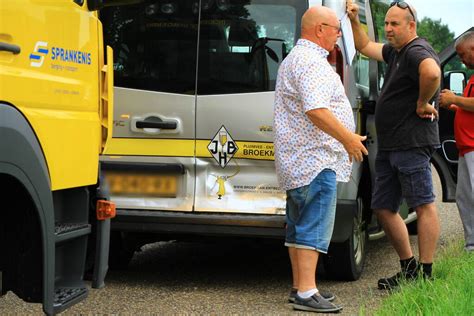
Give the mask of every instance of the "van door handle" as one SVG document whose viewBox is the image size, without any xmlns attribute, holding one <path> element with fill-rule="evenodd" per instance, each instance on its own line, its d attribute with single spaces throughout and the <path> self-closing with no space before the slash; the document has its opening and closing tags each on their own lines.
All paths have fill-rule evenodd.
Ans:
<svg viewBox="0 0 474 316">
<path fill-rule="evenodd" d="M 20 53 L 21 51 L 21 50 L 20 46 L 12 44 L 4 43 L 5 42 L 0 42 L 0 51 L 7 51 L 12 53 L 15 54 L 15 55 Z"/>
<path fill-rule="evenodd" d="M 164 121 L 159 118 L 155 117 L 154 116 L 152 121 L 150 117 L 148 120 L 136 121 L 136 127 L 139 128 L 148 128 L 167 129 L 176 129 L 177 127 L 177 122 L 175 121 Z"/>
</svg>

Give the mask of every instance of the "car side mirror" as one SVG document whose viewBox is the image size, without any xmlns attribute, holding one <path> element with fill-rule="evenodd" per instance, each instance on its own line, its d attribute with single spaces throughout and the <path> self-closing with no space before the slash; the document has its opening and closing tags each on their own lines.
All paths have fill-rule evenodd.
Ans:
<svg viewBox="0 0 474 316">
<path fill-rule="evenodd" d="M 458 163 L 459 155 L 455 140 L 446 140 L 442 142 L 441 146 L 443 154 L 445 158 L 448 162 L 457 164 Z"/>
<path fill-rule="evenodd" d="M 464 89 L 467 81 L 467 77 L 465 73 L 462 71 L 449 71 L 444 74 L 444 88 L 452 91 L 456 94 L 458 95 L 462 95 Z"/>
</svg>

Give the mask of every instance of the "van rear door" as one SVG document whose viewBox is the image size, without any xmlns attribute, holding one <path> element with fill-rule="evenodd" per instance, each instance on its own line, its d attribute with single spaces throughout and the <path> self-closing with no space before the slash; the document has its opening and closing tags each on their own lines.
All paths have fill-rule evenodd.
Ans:
<svg viewBox="0 0 474 316">
<path fill-rule="evenodd" d="M 285 193 L 279 189 L 274 166 L 273 134 L 272 130 L 274 90 L 278 67 L 284 57 L 294 45 L 299 35 L 300 19 L 306 7 L 305 1 L 274 0 L 270 1 L 253 0 L 244 2 L 225 4 L 218 4 L 208 7 L 202 4 L 201 13 L 198 58 L 197 106 L 196 111 L 197 162 L 196 167 L 196 191 L 195 212 L 215 212 L 285 214 Z"/>
<path fill-rule="evenodd" d="M 101 11 L 101 17 L 104 27 L 104 40 L 114 51 L 114 70 L 115 82 L 113 136 L 108 142 L 102 160 L 102 168 L 109 184 L 112 197 L 118 209 L 167 210 L 192 211 L 194 195 L 195 133 L 195 91 L 198 12 L 190 1 L 177 1 L 173 3 L 142 3 L 124 8 L 107 8 Z"/>
</svg>

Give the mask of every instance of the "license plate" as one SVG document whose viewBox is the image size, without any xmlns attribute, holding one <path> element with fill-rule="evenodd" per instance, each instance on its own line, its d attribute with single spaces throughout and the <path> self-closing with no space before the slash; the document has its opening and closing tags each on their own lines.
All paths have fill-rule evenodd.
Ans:
<svg viewBox="0 0 474 316">
<path fill-rule="evenodd" d="M 138 174 L 114 172 L 107 172 L 105 176 L 108 183 L 111 195 L 132 196 L 144 196 L 167 197 L 176 197 L 177 189 L 177 175 Z"/>
</svg>

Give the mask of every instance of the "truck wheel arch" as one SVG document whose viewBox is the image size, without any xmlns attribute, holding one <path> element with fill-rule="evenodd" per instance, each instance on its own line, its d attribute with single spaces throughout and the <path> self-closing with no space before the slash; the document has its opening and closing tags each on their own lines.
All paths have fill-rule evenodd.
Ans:
<svg viewBox="0 0 474 316">
<path fill-rule="evenodd" d="M 6 175 L 12 177 L 23 186 L 25 193 L 29 195 L 35 207 L 40 227 L 39 228 L 42 233 L 43 261 L 43 296 L 48 295 L 54 287 L 54 262 L 49 262 L 50 259 L 55 257 L 47 254 L 54 254 L 55 249 L 54 228 L 54 209 L 49 174 L 44 155 L 38 140 L 31 126 L 28 121 L 20 111 L 12 105 L 0 102 L 0 135 L 2 135 L 0 143 L 0 175 Z"/>
</svg>

